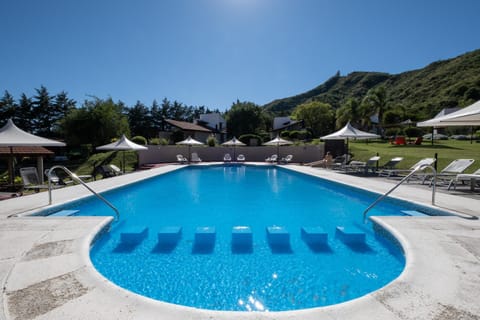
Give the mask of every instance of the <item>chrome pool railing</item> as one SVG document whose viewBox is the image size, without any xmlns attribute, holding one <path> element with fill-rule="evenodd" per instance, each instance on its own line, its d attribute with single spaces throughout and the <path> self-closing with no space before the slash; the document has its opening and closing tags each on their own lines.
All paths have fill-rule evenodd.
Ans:
<svg viewBox="0 0 480 320">
<path fill-rule="evenodd" d="M 106 199 L 91 188 L 82 180 L 74 173 L 72 172 L 67 168 L 63 166 L 59 165 L 55 165 L 49 169 L 47 173 L 48 181 L 49 204 L 50 206 L 52 203 L 52 192 L 51 173 L 56 169 L 61 169 L 75 181 L 79 183 L 87 189 L 98 198 L 111 208 L 115 212 L 117 221 L 120 217 L 120 215 L 118 209 Z"/>
<path fill-rule="evenodd" d="M 379 197 L 363 212 L 363 218 L 365 223 L 366 219 L 366 216 L 368 212 L 369 211 L 378 203 L 386 197 L 402 184 L 402 183 L 406 181 L 419 171 L 423 170 L 427 168 L 431 169 L 433 173 L 432 186 L 432 205 L 435 205 L 436 180 L 436 177 L 437 173 L 434 167 L 430 165 L 420 165 L 411 172 L 401 180 L 392 188 L 384 194 Z"/>
</svg>

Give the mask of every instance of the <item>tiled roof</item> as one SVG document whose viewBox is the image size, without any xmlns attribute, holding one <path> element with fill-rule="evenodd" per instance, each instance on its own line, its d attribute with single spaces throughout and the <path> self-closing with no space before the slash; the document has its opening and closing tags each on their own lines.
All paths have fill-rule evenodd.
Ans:
<svg viewBox="0 0 480 320">
<path fill-rule="evenodd" d="M 164 120 L 171 125 L 181 129 L 181 130 L 190 131 L 210 132 L 211 132 L 211 130 L 193 123 L 168 119 Z"/>
<path fill-rule="evenodd" d="M 3 155 L 8 155 L 12 153 L 16 155 L 52 155 L 55 153 L 41 146 L 14 146 L 11 151 L 9 147 L 0 147 L 0 156 Z"/>
</svg>

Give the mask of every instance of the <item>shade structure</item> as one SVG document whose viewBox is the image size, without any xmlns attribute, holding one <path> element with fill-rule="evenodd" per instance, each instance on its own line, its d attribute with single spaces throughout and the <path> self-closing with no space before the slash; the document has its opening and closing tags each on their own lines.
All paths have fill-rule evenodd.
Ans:
<svg viewBox="0 0 480 320">
<path fill-rule="evenodd" d="M 233 146 L 233 157 L 234 161 L 236 158 L 235 151 L 236 146 L 245 146 L 245 144 L 234 137 L 232 139 L 227 141 L 223 143 L 222 144 L 222 145 L 227 146 Z"/>
<path fill-rule="evenodd" d="M 112 143 L 97 147 L 96 149 L 99 150 L 105 150 L 126 151 L 132 150 L 134 151 L 143 150 L 147 150 L 148 148 L 144 146 L 135 143 L 131 141 L 123 134 L 121 138 L 118 140 Z M 123 153 L 123 171 L 125 174 L 125 153 Z"/>
<path fill-rule="evenodd" d="M 175 143 L 178 145 L 187 145 L 188 147 L 188 155 L 189 163 L 191 159 L 191 155 L 190 150 L 192 145 L 201 145 L 205 144 L 201 142 L 194 139 L 190 136 L 188 138 L 182 141 Z"/>
<path fill-rule="evenodd" d="M 9 119 L 4 127 L 0 128 L 0 146 L 6 146 L 10 147 L 15 146 L 65 146 L 66 144 L 61 142 L 37 136 L 24 131 L 19 128 L 15 125 L 11 119 Z"/>
<path fill-rule="evenodd" d="M 425 121 L 417 123 L 417 127 L 437 127 L 460 126 L 480 126 L 480 100 L 469 106 L 455 112 L 442 116 L 438 117 Z"/>
<path fill-rule="evenodd" d="M 292 142 L 281 138 L 277 135 L 277 137 L 263 144 L 263 145 L 270 146 L 276 146 L 277 148 L 277 163 L 279 158 L 280 160 L 279 150 L 279 146 L 288 145 L 294 144 Z"/>
<path fill-rule="evenodd" d="M 0 128 L 0 146 L 9 147 L 11 156 L 11 161 L 9 161 L 9 180 L 12 185 L 14 181 L 14 170 L 15 172 L 13 157 L 13 147 L 28 146 L 55 146 L 59 147 L 67 145 L 65 143 L 45 138 L 31 134 L 19 128 L 13 123 L 12 119 L 7 120 L 7 124 Z M 40 165 L 41 166 L 40 171 L 43 171 L 43 160 L 41 160 Z"/>
<path fill-rule="evenodd" d="M 331 134 L 322 137 L 319 139 L 326 140 L 333 140 L 346 139 L 347 142 L 346 153 L 348 153 L 348 141 L 350 138 L 355 139 L 368 139 L 379 138 L 380 136 L 376 134 L 371 133 L 359 130 L 354 127 L 348 122 L 343 128 Z"/>
</svg>

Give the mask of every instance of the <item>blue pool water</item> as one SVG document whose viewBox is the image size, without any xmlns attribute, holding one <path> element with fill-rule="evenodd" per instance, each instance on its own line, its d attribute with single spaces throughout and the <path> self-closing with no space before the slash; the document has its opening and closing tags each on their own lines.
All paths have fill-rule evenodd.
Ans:
<svg viewBox="0 0 480 320">
<path fill-rule="evenodd" d="M 113 224 L 111 231 L 98 240 L 91 251 L 91 260 L 99 272 L 116 284 L 139 294 L 170 303 L 215 310 L 260 311 L 277 311 L 301 309 L 331 305 L 356 298 L 385 286 L 402 272 L 405 262 L 401 249 L 373 230 L 372 222 L 364 223 L 362 214 L 365 208 L 375 200 L 378 195 L 275 167 L 242 166 L 188 167 L 104 194 L 121 212 L 121 220 Z M 414 210 L 419 209 L 405 202 L 386 200 L 370 211 L 368 215 L 400 215 L 402 210 Z M 112 215 L 112 210 L 94 198 L 73 207 L 83 215 Z M 157 234 L 159 229 L 169 226 L 181 227 L 181 236 L 178 242 L 167 245 L 159 243 Z M 301 235 L 301 228 L 322 228 L 329 236 L 326 244 L 308 243 Z M 232 229 L 236 226 L 249 226 L 253 242 L 240 246 L 232 245 Z M 337 226 L 365 233 L 365 243 L 346 243 L 337 230 Z M 205 245 L 196 240 L 195 233 L 198 227 L 211 227 L 215 229 L 215 240 Z M 265 229 L 272 226 L 283 227 L 289 238 L 286 242 L 274 244 Z M 121 233 L 144 230 L 148 226 L 148 234 L 136 244 L 122 242 Z"/>
</svg>

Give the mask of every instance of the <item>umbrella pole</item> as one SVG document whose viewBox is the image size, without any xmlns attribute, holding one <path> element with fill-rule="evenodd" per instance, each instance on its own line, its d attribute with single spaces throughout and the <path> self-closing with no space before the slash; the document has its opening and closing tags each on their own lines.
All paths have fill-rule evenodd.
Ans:
<svg viewBox="0 0 480 320">
<path fill-rule="evenodd" d="M 125 174 L 125 151 L 123 151 L 123 174 Z"/>
</svg>

